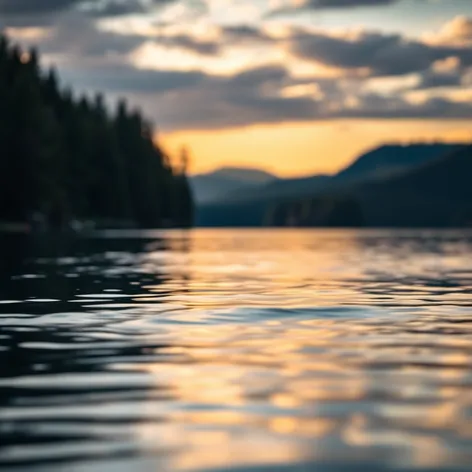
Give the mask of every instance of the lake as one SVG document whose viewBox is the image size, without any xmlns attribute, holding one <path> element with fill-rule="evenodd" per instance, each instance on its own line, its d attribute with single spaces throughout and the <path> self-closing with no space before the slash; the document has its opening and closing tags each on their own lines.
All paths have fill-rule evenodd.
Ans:
<svg viewBox="0 0 472 472">
<path fill-rule="evenodd" d="M 469 471 L 472 460 L 472 231 L 279 230 L 109 231 L 82 237 L 5 235 L 1 238 L 0 307 L 0 469 L 31 472 L 303 471 Z"/>
</svg>

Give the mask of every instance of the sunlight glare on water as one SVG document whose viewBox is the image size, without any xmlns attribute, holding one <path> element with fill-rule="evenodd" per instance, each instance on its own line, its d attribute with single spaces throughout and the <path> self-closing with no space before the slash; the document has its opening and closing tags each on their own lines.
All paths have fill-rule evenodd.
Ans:
<svg viewBox="0 0 472 472">
<path fill-rule="evenodd" d="M 82 238 L 5 236 L 2 246 L 0 327 L 0 467 L 10 470 L 66 472 L 183 471 L 469 471 L 472 463 L 472 232 L 456 231 L 198 230 L 161 232 L 109 231 Z"/>
</svg>

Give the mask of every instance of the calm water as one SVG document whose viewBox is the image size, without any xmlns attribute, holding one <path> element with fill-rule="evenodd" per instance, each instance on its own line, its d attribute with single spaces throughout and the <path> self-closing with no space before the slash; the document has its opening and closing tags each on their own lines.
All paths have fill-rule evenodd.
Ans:
<svg viewBox="0 0 472 472">
<path fill-rule="evenodd" d="M 9 470 L 60 472 L 273 471 L 470 471 L 472 462 L 472 233 L 457 232 L 319 231 L 304 230 L 258 231 L 201 231 L 189 232 L 109 232 L 82 239 L 4 237 L 1 241 L 0 308 L 0 469 Z"/>
</svg>

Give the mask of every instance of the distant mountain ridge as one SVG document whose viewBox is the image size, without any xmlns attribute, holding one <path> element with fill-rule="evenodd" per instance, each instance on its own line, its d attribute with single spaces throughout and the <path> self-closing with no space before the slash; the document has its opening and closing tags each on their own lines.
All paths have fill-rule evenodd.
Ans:
<svg viewBox="0 0 472 472">
<path fill-rule="evenodd" d="M 211 198 L 212 194 L 211 185 L 216 185 L 211 181 L 207 180 L 196 183 L 204 187 L 210 198 L 199 199 L 198 195 L 203 193 L 201 188 L 197 189 L 197 202 L 208 204 L 216 203 L 221 204 L 225 203 L 232 204 L 238 202 L 267 199 L 292 198 L 310 195 L 316 192 L 320 192 L 339 187 L 356 181 L 381 178 L 399 173 L 420 164 L 434 159 L 446 153 L 459 149 L 461 145 L 457 144 L 431 143 L 431 144 L 420 143 L 407 145 L 395 144 L 382 145 L 363 154 L 348 166 L 333 176 L 321 174 L 297 178 L 264 180 L 258 184 L 253 181 L 241 191 L 241 185 L 237 184 L 235 189 L 227 180 L 214 192 L 218 198 Z M 227 179 L 225 174 L 221 173 L 222 178 Z"/>
<path fill-rule="evenodd" d="M 389 144 L 378 147 L 362 155 L 346 168 L 336 175 L 336 179 L 353 179 L 381 178 L 405 171 L 423 163 L 428 162 L 444 154 L 460 149 L 464 145 L 456 144 L 432 143 L 430 144 L 420 143 L 405 145 Z"/>
<path fill-rule="evenodd" d="M 419 166 L 402 175 L 398 175 L 387 180 L 365 184 L 353 190 L 352 194 L 359 202 L 363 209 L 367 224 L 378 226 L 472 226 L 472 145 L 463 147 L 438 159 Z"/>
<path fill-rule="evenodd" d="M 198 204 L 210 203 L 224 198 L 229 194 L 240 190 L 259 186 L 278 179 L 276 176 L 264 170 L 252 168 L 223 167 L 212 172 L 196 175 L 190 178 L 190 182 L 195 199 Z"/>
<path fill-rule="evenodd" d="M 374 183 L 396 178 L 412 170 L 431 163 L 444 156 L 453 154 L 465 148 L 465 144 L 454 144 L 432 143 L 430 144 L 393 145 L 392 144 L 381 146 L 362 155 L 351 164 L 334 176 L 319 175 L 296 179 L 280 179 L 261 185 L 247 187 L 244 192 L 237 194 L 230 191 L 226 193 L 226 197 L 220 197 L 220 203 L 200 206 L 197 211 L 197 224 L 204 226 L 258 226 L 266 224 L 271 224 L 268 216 L 273 209 L 287 201 L 294 201 L 326 194 L 339 195 L 348 193 L 351 188 L 361 186 L 370 182 Z"/>
<path fill-rule="evenodd" d="M 328 193 L 305 199 L 284 202 L 274 206 L 265 223 L 272 226 L 362 226 L 387 227 L 472 227 L 472 187 L 469 182 L 472 171 L 472 146 L 465 146 L 431 162 L 424 163 L 404 173 L 389 178 L 357 184 L 340 192 Z"/>
<path fill-rule="evenodd" d="M 222 177 L 229 178 L 246 182 L 261 183 L 267 182 L 276 178 L 274 175 L 262 169 L 254 168 L 238 167 L 224 166 L 211 173 L 211 175 L 216 176 Z"/>
</svg>

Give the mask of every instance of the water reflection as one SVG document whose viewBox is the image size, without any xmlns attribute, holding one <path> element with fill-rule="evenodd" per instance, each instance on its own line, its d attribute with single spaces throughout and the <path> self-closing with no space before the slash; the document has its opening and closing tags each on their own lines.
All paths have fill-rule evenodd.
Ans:
<svg viewBox="0 0 472 472">
<path fill-rule="evenodd" d="M 291 470 L 470 470 L 472 438 L 472 233 L 459 232 L 317 231 L 299 230 L 230 232 L 221 230 L 184 232 L 106 232 L 86 238 L 16 238 L 3 242 L 0 303 L 0 465 L 28 470 L 63 471 Z"/>
</svg>

